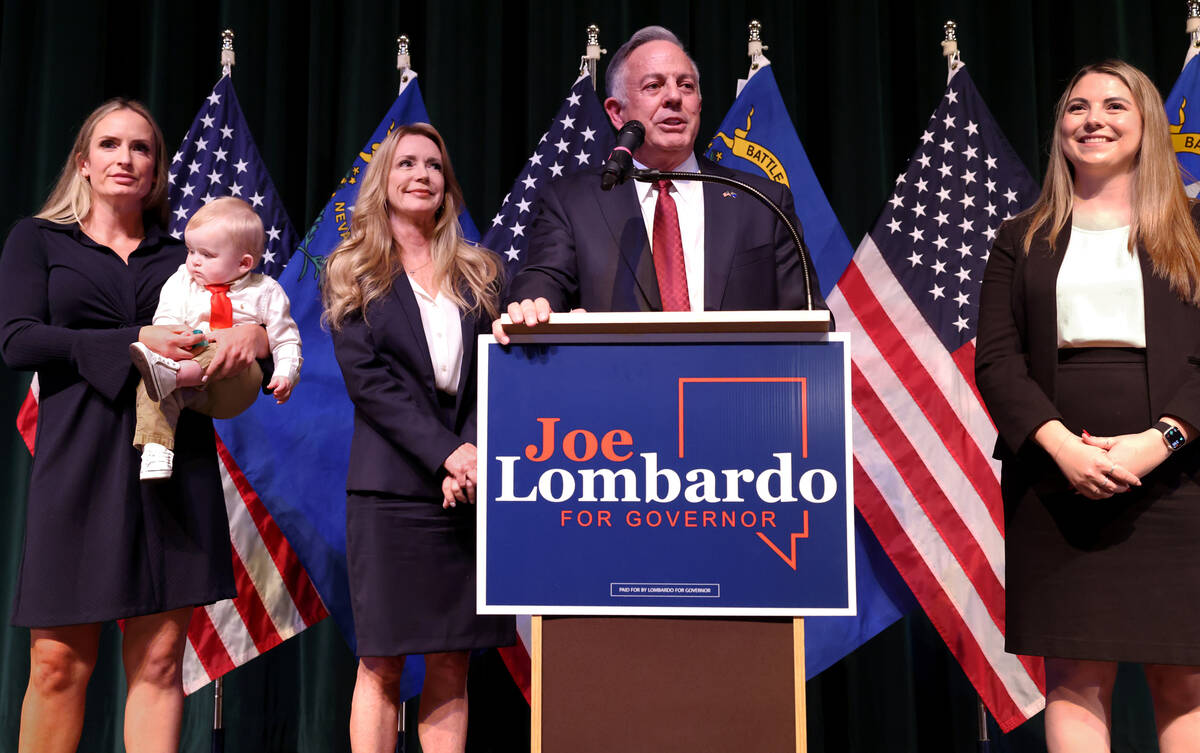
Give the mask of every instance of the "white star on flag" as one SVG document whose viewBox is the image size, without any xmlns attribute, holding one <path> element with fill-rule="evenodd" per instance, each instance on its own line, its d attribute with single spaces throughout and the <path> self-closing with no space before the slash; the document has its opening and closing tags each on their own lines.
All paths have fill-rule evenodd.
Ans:
<svg viewBox="0 0 1200 753">
<path fill-rule="evenodd" d="M 230 82 L 223 77 L 203 104 L 172 163 L 187 166 L 187 170 L 178 170 L 168 187 L 168 198 L 173 210 L 168 230 L 174 237 L 182 237 L 184 227 L 193 212 L 201 206 L 223 196 L 241 197 L 252 191 L 250 200 L 263 219 L 264 227 L 272 229 L 265 234 L 266 245 L 260 270 L 276 276 L 298 244 L 298 239 L 264 168 Z M 234 168 L 237 180 L 226 188 L 220 183 L 228 172 L 222 165 Z M 213 138 L 216 132 L 211 129 L 219 129 L 220 139 Z"/>
<path fill-rule="evenodd" d="M 502 203 L 501 208 L 480 244 L 503 254 L 510 278 L 524 261 L 524 252 L 534 229 L 528 218 L 536 217 L 538 197 L 546 181 L 570 175 L 581 169 L 600 164 L 611 150 L 613 143 L 613 131 L 592 86 L 590 76 L 577 77 L 550 123 L 550 127 L 540 138 L 537 146 Z M 508 219 L 512 226 L 505 225 L 504 208 L 514 202 L 516 211 Z M 517 220 L 527 218 L 523 224 Z"/>
</svg>

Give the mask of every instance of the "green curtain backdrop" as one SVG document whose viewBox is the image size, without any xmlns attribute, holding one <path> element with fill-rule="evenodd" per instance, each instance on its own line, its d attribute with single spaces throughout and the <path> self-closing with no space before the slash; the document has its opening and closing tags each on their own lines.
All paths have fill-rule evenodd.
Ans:
<svg viewBox="0 0 1200 753">
<path fill-rule="evenodd" d="M 396 94 L 395 37 L 407 33 L 430 116 L 445 136 L 476 222 L 490 218 L 575 77 L 588 23 L 600 26 L 602 45 L 612 52 L 634 29 L 656 22 L 677 31 L 701 67 L 704 101 L 701 139 L 711 135 L 734 98 L 735 79 L 746 74 L 746 26 L 758 18 L 780 88 L 811 161 L 852 244 L 871 228 L 945 87 L 946 67 L 939 48 L 944 20 L 955 19 L 963 59 L 1009 140 L 1036 178 L 1043 171 L 1052 105 L 1066 79 L 1083 63 L 1120 56 L 1146 71 L 1165 93 L 1175 81 L 1187 45 L 1183 0 L 835 0 L 830 2 L 648 1 L 525 2 L 495 0 L 372 2 L 368 0 L 125 2 L 106 0 L 2 1 L 0 20 L 0 230 L 38 209 L 84 116 L 99 102 L 116 94 L 140 98 L 155 112 L 173 150 L 219 75 L 220 32 L 236 31 L 235 83 L 251 129 L 294 223 L 302 234 Z M 809 684 L 811 751 L 973 751 L 977 717 L 973 691 L 927 621 L 918 614 L 902 621 Z M 347 751 L 346 725 L 355 662 L 329 620 L 230 675 L 226 686 L 227 751 Z M 0 751 L 14 750 L 28 665 L 28 633 L 7 626 L 7 612 L 19 567 L 28 458 L 11 427 L 29 376 L 0 369 L 0 539 Z M 472 751 L 528 750 L 527 710 L 493 655 L 484 658 L 472 681 Z M 83 751 L 122 751 L 120 721 L 123 693 L 115 626 L 104 634 L 105 650 L 90 691 Z M 1143 680 L 1133 671 L 1122 671 L 1113 750 L 1154 750 L 1154 730 Z M 209 750 L 211 694 L 202 690 L 187 701 L 184 751 Z M 1044 751 L 1039 719 L 992 743 L 992 751 Z"/>
</svg>

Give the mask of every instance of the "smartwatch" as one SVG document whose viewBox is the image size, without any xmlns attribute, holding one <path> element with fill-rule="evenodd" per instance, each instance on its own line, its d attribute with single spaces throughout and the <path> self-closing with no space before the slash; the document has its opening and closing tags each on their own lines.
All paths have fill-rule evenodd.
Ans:
<svg viewBox="0 0 1200 753">
<path fill-rule="evenodd" d="M 1186 444 L 1186 440 L 1180 430 L 1176 427 L 1164 421 L 1160 421 L 1155 424 L 1153 428 L 1161 432 L 1165 443 L 1170 452 L 1174 452 L 1180 449 Z"/>
</svg>

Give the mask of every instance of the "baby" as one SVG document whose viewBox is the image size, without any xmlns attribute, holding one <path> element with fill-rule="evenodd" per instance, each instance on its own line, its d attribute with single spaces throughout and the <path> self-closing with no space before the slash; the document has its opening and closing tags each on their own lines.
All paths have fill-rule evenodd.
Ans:
<svg viewBox="0 0 1200 753">
<path fill-rule="evenodd" d="M 163 285 L 153 323 L 199 333 L 245 324 L 264 325 L 276 369 L 268 386 L 279 405 L 287 401 L 297 381 L 302 360 L 300 331 L 289 313 L 290 303 L 281 286 L 268 275 L 251 273 L 263 254 L 265 235 L 261 220 L 248 203 L 232 197 L 213 200 L 195 212 L 186 227 L 187 260 Z M 137 422 L 133 443 L 142 453 L 140 477 L 143 481 L 169 478 L 172 474 L 175 426 L 184 407 L 218 418 L 232 418 L 247 409 L 256 400 L 263 376 L 257 362 L 239 373 L 210 381 L 204 373 L 216 352 L 216 345 L 201 341 L 192 359 L 176 361 L 156 353 L 137 341 L 129 347 L 132 359 L 143 378 L 137 390 Z"/>
</svg>

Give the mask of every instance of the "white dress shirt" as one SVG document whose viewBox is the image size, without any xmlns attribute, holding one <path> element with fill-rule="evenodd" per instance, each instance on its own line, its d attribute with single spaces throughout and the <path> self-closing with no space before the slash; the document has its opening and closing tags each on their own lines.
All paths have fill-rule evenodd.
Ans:
<svg viewBox="0 0 1200 753">
<path fill-rule="evenodd" d="M 285 292 L 276 280 L 264 274 L 249 273 L 232 282 L 227 294 L 231 302 L 233 325 L 256 324 L 265 326 L 274 363 L 274 373 L 296 384 L 302 362 L 301 340 L 298 328 L 290 313 L 290 302 Z M 210 331 L 211 294 L 188 273 L 185 263 L 175 272 L 160 289 L 160 301 L 153 320 L 153 325 L 183 326 L 189 330 Z"/>
<path fill-rule="evenodd" d="M 421 316 L 422 324 L 432 363 L 436 388 L 451 395 L 457 394 L 463 354 L 462 321 L 460 309 L 444 292 L 438 291 L 436 297 L 431 297 L 411 275 L 406 275 L 416 297 Z"/>
<path fill-rule="evenodd" d="M 1138 258 L 1128 250 L 1129 226 L 1105 230 L 1088 230 L 1073 225 L 1056 284 L 1058 347 L 1145 347 L 1144 301 L 1141 268 Z"/>
<path fill-rule="evenodd" d="M 705 219 L 704 210 L 703 183 L 696 181 L 673 181 L 669 193 L 676 203 L 683 249 L 690 307 L 692 312 L 702 312 L 704 308 L 704 227 Z M 658 195 L 657 183 L 635 182 L 635 187 L 652 249 L 654 216 Z M 692 153 L 685 162 L 672 169 L 678 172 L 700 172 L 696 156 Z M 641 170 L 647 167 L 634 159 L 634 165 Z"/>
</svg>

